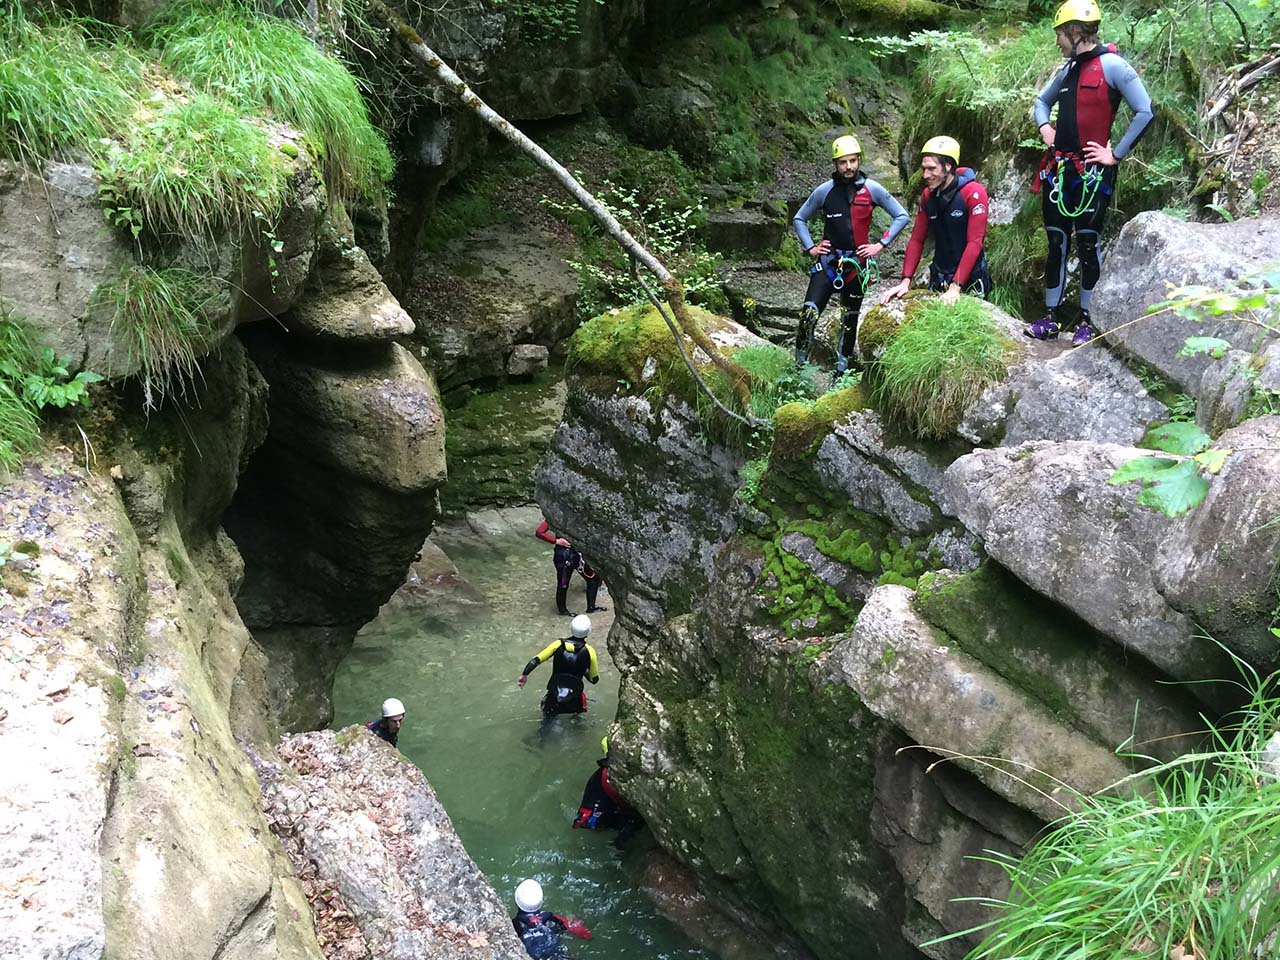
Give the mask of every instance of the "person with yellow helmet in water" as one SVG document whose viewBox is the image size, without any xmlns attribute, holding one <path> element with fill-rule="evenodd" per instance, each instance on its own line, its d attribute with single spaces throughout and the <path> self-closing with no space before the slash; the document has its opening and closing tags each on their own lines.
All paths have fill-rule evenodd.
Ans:
<svg viewBox="0 0 1280 960">
<path fill-rule="evenodd" d="M 875 278 L 875 257 L 895 239 L 910 219 L 901 204 L 884 187 L 861 172 L 861 146 L 854 136 L 842 136 L 833 141 L 831 151 L 834 168 L 831 179 L 817 186 L 793 218 L 794 232 L 807 255 L 815 257 L 797 330 L 795 356 L 797 363 L 807 362 L 817 321 L 833 293 L 839 291 L 843 311 L 841 332 L 837 341 L 836 374 L 843 373 L 853 352 L 859 315 L 866 289 Z M 893 218 L 889 227 L 875 243 L 870 240 L 872 211 L 878 205 Z M 814 243 L 807 222 L 820 214 L 825 218 L 822 240 Z"/>
<path fill-rule="evenodd" d="M 921 148 L 921 171 L 925 185 L 920 206 L 906 250 L 901 281 L 883 295 L 882 304 L 906 293 L 923 254 L 925 238 L 932 233 L 935 240 L 934 256 L 929 269 L 929 290 L 942 291 L 944 303 L 954 304 L 963 292 L 986 298 L 991 292 L 991 282 L 983 247 L 987 226 L 989 205 L 987 192 L 971 169 L 960 166 L 960 145 L 953 137 L 941 135 L 930 138 Z"/>
<path fill-rule="evenodd" d="M 1058 8 L 1054 21 L 1057 45 L 1068 62 L 1052 76 L 1035 101 L 1034 114 L 1047 151 L 1033 190 L 1041 192 L 1043 216 L 1048 239 L 1046 270 L 1046 317 L 1025 327 L 1025 335 L 1042 340 L 1055 339 L 1065 326 L 1060 314 L 1066 283 L 1066 271 L 1071 235 L 1075 233 L 1080 267 L 1080 316 L 1072 340 L 1073 346 L 1088 343 L 1094 335 L 1089 314 L 1092 292 L 1101 274 L 1100 236 L 1117 177 L 1117 164 L 1128 155 L 1153 118 L 1152 101 L 1133 67 L 1118 55 L 1113 44 L 1100 44 L 1098 34 L 1103 15 L 1097 0 L 1067 0 Z M 1129 105 L 1134 115 L 1121 140 L 1113 146 L 1111 132 L 1121 99 Z M 1050 119 L 1051 109 L 1057 105 L 1056 126 Z"/>
</svg>

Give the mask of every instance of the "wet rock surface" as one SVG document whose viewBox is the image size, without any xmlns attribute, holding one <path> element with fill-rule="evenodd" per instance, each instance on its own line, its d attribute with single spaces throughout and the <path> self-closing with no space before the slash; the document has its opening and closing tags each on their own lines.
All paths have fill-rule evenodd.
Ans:
<svg viewBox="0 0 1280 960">
<path fill-rule="evenodd" d="M 485 958 L 489 960 L 522 960 L 526 955 L 503 904 L 466 852 L 438 799 L 420 771 L 389 745 L 357 725 L 341 731 L 323 731 L 286 737 L 279 746 L 280 763 L 261 759 L 257 763 L 267 817 L 299 873 L 306 898 L 313 908 L 327 958 L 390 958 L 394 960 Z"/>
</svg>

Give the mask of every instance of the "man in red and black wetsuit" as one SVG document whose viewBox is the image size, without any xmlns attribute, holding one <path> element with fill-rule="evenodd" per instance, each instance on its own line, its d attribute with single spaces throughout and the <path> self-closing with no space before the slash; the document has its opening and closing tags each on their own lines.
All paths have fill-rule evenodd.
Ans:
<svg viewBox="0 0 1280 960">
<path fill-rule="evenodd" d="M 991 293 L 991 281 L 983 248 L 988 218 L 988 195 L 971 169 L 959 166 L 959 143 L 951 137 L 937 136 L 927 141 L 922 149 L 921 170 L 926 185 L 905 253 L 902 280 L 881 297 L 882 304 L 905 294 L 922 256 L 926 237 L 932 232 L 935 239 L 935 252 L 929 271 L 929 289 L 942 292 L 943 303 L 955 304 L 962 292 L 985 298 Z"/>
<path fill-rule="evenodd" d="M 1102 14 L 1096 0 L 1067 0 L 1058 9 L 1054 23 L 1058 47 L 1068 60 L 1037 96 L 1034 112 L 1041 136 L 1048 149 L 1036 186 L 1042 193 L 1042 210 L 1049 244 L 1045 278 L 1047 315 L 1024 329 L 1027 336 L 1042 340 L 1055 339 L 1065 326 L 1059 314 L 1066 286 L 1066 269 L 1072 232 L 1076 236 L 1080 270 L 1080 317 L 1071 343 L 1077 346 L 1089 342 L 1094 334 L 1089 315 L 1091 295 L 1100 275 L 1100 237 L 1105 213 L 1113 192 L 1120 160 L 1128 155 L 1153 118 L 1152 101 L 1133 67 L 1117 54 L 1115 46 L 1097 41 Z M 1119 143 L 1112 147 L 1111 130 L 1122 99 L 1135 114 Z M 1057 104 L 1056 126 L 1050 122 L 1051 109 Z"/>
</svg>

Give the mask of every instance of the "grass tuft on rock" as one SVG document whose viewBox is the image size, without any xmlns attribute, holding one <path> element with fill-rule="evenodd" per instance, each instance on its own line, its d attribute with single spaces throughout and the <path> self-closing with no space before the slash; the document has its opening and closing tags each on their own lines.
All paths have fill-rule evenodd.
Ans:
<svg viewBox="0 0 1280 960">
<path fill-rule="evenodd" d="M 282 204 L 288 172 L 285 155 L 273 147 L 263 127 L 240 116 L 233 108 L 203 93 L 189 100 L 171 98 L 152 100 L 141 108 L 123 144 L 112 144 L 99 166 L 102 194 L 116 223 L 161 236 L 210 241 L 225 229 L 244 230 L 259 219 L 271 223 Z"/>
<path fill-rule="evenodd" d="M 1064 960 L 1081 956 L 1081 944 L 1087 944 L 1090 956 L 1202 957 L 1209 960 L 1270 955 L 1280 920 L 1280 900 L 1275 895 L 1276 870 L 1280 869 L 1280 782 L 1273 747 L 1280 711 L 1272 676 L 1263 685 L 1252 675 L 1247 685 L 1256 692 L 1249 706 L 1211 726 L 1205 749 L 1149 769 L 1109 795 L 1076 798 L 1080 810 L 1069 813 L 1019 861 L 998 853 L 993 859 L 1011 875 L 1013 891 L 1007 900 L 985 900 L 999 912 L 994 920 L 976 929 L 987 932 L 984 940 L 966 956 L 978 960 L 1017 957 L 1027 960 Z"/>
<path fill-rule="evenodd" d="M 77 21 L 36 22 L 24 15 L 19 7 L 0 14 L 0 154 L 37 164 L 70 151 L 84 150 L 117 131 L 129 114 L 142 73 L 142 61 L 118 44 L 94 43 Z"/>
<path fill-rule="evenodd" d="M 370 121 L 368 110 L 354 77 L 340 61 L 321 52 L 312 41 L 286 21 L 256 13 L 247 5 L 230 1 L 214 8 L 191 0 L 168 7 L 160 19 L 148 25 L 148 33 L 166 67 L 243 112 L 259 111 L 266 105 L 276 120 L 296 127 L 311 139 L 316 154 L 321 157 L 326 185 L 341 198 L 356 194 L 379 199 L 394 171 L 394 161 L 382 132 Z"/>
<path fill-rule="evenodd" d="M 155 409 L 167 396 L 183 395 L 199 375 L 198 357 L 205 348 L 211 333 L 205 307 L 210 297 L 209 280 L 185 269 L 175 268 L 156 269 L 145 264 L 126 267 L 115 277 L 95 290 L 92 305 L 110 310 L 112 338 L 125 344 L 131 362 L 139 365 L 145 410 Z"/>
<path fill-rule="evenodd" d="M 749 373 L 751 380 L 751 414 L 761 420 L 771 420 L 781 406 L 793 402 L 811 400 L 817 395 L 816 369 L 809 365 L 798 365 L 791 352 L 771 343 L 763 343 L 739 348 L 731 358 Z M 728 379 L 719 368 L 711 368 L 705 375 L 706 382 L 720 401 L 734 410 L 739 406 Z"/>
<path fill-rule="evenodd" d="M 889 421 L 905 427 L 920 438 L 944 438 L 954 430 L 965 410 L 989 385 L 1002 379 L 1008 369 L 1008 345 L 982 303 L 964 296 L 953 306 L 946 306 L 937 298 L 921 298 L 909 306 L 906 322 L 871 367 L 871 400 Z"/>
</svg>

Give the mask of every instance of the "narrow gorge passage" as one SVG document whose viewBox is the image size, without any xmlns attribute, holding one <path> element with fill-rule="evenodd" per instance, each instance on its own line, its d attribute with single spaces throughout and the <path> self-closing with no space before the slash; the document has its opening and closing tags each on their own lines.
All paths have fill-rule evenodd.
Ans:
<svg viewBox="0 0 1280 960">
<path fill-rule="evenodd" d="M 568 620 L 555 615 L 550 547 L 532 536 L 538 512 L 518 509 L 500 515 L 530 519 L 528 525 L 485 526 L 485 536 L 465 526 L 439 529 L 432 539 L 447 551 L 466 582 L 425 609 L 387 609 L 363 631 L 338 673 L 335 686 L 336 726 L 372 720 L 383 697 L 398 696 L 408 708 L 398 747 L 430 780 L 468 851 L 503 899 L 509 902 L 516 884 L 524 877 L 537 877 L 545 886 L 547 908 L 561 914 L 578 913 L 594 933 L 591 942 L 569 941 L 571 955 L 582 960 L 711 960 L 715 958 L 659 912 L 643 888 L 646 874 L 653 875 L 655 850 L 647 831 L 633 838 L 622 851 L 614 844 L 615 832 L 574 830 L 570 825 L 616 710 L 619 678 L 606 649 L 605 636 L 612 621 L 612 600 L 603 590 L 599 601 L 611 609 L 593 616 L 592 643 L 599 653 L 601 681 L 588 689 L 590 708 L 584 716 L 556 718 L 544 730 L 538 705 L 548 676 L 546 664 L 536 671 L 522 692 L 514 680 L 529 657 L 553 638 L 568 635 Z M 763 960 L 763 955 L 743 943 L 731 942 L 722 956 L 743 960 Z M 585 605 L 581 580 L 576 578 L 569 596 L 570 608 L 580 613 Z"/>
</svg>

